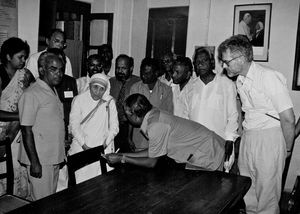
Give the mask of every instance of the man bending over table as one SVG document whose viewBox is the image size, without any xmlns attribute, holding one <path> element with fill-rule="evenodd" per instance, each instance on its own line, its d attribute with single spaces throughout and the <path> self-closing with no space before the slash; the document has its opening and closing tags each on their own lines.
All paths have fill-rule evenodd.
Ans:
<svg viewBox="0 0 300 214">
<path fill-rule="evenodd" d="M 141 131 L 148 140 L 149 148 L 135 153 L 115 153 L 107 154 L 106 157 L 110 164 L 121 163 L 127 163 L 147 167 L 153 167 L 156 165 L 159 158 L 166 155 L 178 163 L 185 163 L 187 168 L 194 169 L 217 170 L 222 170 L 225 151 L 224 152 L 225 140 L 205 127 L 198 123 L 178 117 L 153 107 L 145 96 L 138 94 L 131 94 L 126 100 L 124 104 L 124 110 L 129 122 L 135 127 L 139 127 Z"/>
</svg>

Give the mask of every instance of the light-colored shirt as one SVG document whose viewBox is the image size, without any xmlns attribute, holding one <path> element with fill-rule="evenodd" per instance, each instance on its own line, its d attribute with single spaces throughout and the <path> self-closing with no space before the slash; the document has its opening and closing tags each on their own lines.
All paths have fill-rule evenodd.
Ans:
<svg viewBox="0 0 300 214">
<path fill-rule="evenodd" d="M 279 113 L 294 107 L 293 106 L 286 84 L 286 80 L 282 74 L 270 68 L 268 68 L 254 62 L 252 62 L 246 77 L 238 76 L 237 83 L 237 88 L 240 95 L 241 100 L 242 104 L 242 109 L 245 113 L 245 118 L 243 122 L 243 126 L 245 130 L 254 129 L 265 129 L 275 127 L 280 127 L 280 121 L 266 115 L 266 113 L 271 115 L 279 119 Z"/>
<path fill-rule="evenodd" d="M 157 81 L 153 89 L 150 92 L 148 85 L 143 83 L 144 82 L 140 81 L 131 86 L 130 94 L 138 93 L 143 95 L 149 100 L 152 105 L 162 110 L 164 110 L 172 114 L 173 114 L 173 96 L 171 87 L 168 86 L 164 84 L 159 81 Z M 147 141 L 141 133 L 140 133 L 138 128 L 134 128 L 133 131 L 132 139 L 135 144 L 136 150 L 140 150 L 144 149 L 148 147 L 148 145 Z"/>
<path fill-rule="evenodd" d="M 172 82 L 172 79 L 168 80 L 165 78 L 165 75 L 161 75 L 163 76 L 158 77 L 158 80 L 167 85 L 167 86 L 171 86 Z"/>
<path fill-rule="evenodd" d="M 164 84 L 159 81 L 157 81 L 153 89 L 149 91 L 149 88 L 147 84 L 145 84 L 141 81 L 140 81 L 131 86 L 130 94 L 139 93 L 143 95 L 149 100 L 152 105 L 162 110 L 169 111 L 167 112 L 173 113 L 173 95 L 171 87 L 168 86 Z"/>
<path fill-rule="evenodd" d="M 36 150 L 41 164 L 47 165 L 58 164 L 64 161 L 65 157 L 65 151 L 64 142 L 65 136 L 63 114 L 63 106 L 55 92 L 43 81 L 38 78 L 36 82 L 31 85 L 22 95 L 18 104 L 19 110 L 20 124 L 23 126 L 32 126 L 32 132 L 33 132 Z M 19 161 L 30 166 L 30 163 L 22 141 L 21 140 L 19 154 Z"/>
<path fill-rule="evenodd" d="M 76 79 L 77 88 L 78 90 L 78 94 L 80 94 L 88 90 L 89 88 L 90 78 L 87 74 L 87 76 L 78 78 L 79 79 Z"/>
<path fill-rule="evenodd" d="M 216 74 L 215 78 L 207 84 L 203 83 L 201 79 L 197 78 L 194 82 L 194 88 L 191 108 L 189 118 L 190 119 L 203 125 L 209 129 L 213 131 L 226 140 L 234 141 L 238 136 L 237 132 L 238 126 L 238 115 L 236 99 L 237 95 L 236 88 L 235 84 L 229 79 L 225 76 L 221 74 Z"/>
<path fill-rule="evenodd" d="M 26 68 L 29 69 L 35 78 L 36 80 L 39 76 L 38 69 L 38 59 L 41 54 L 47 50 L 43 50 L 45 51 L 38 52 L 31 55 L 28 59 L 26 64 Z M 68 57 L 66 55 L 66 63 L 65 74 L 70 76 L 73 77 L 72 69 L 70 61 Z"/>
<path fill-rule="evenodd" d="M 83 119 L 96 107 L 99 101 L 92 100 L 89 89 L 74 98 L 70 114 L 70 127 L 74 138 L 69 153 L 76 153 L 83 150 L 81 147 L 85 144 L 89 147 L 95 147 L 101 145 L 105 142 L 108 147 L 109 152 L 114 152 L 109 148 L 113 148 L 113 141 L 119 130 L 119 127 L 116 107 L 114 99 L 110 96 L 105 97 L 105 102 L 100 105 L 92 116 L 87 121 L 82 124 L 80 124 Z M 109 128 L 107 127 L 109 122 Z M 79 147 L 80 151 L 77 151 Z"/>
<path fill-rule="evenodd" d="M 224 147 L 225 141 L 220 137 L 205 127 L 198 123 L 178 117 L 154 108 L 146 114 L 141 125 L 141 129 L 149 139 L 149 147 L 148 151 L 149 157 L 158 157 L 166 155 L 179 163 L 187 163 L 209 170 L 216 170 L 223 164 L 224 152 Z M 190 155 L 194 155 L 191 158 Z"/>
<path fill-rule="evenodd" d="M 247 36 L 249 40 L 251 40 L 250 27 L 245 23 L 246 22 L 242 20 L 238 25 L 238 34 L 245 35 Z"/>
<path fill-rule="evenodd" d="M 180 89 L 179 84 L 172 84 L 173 97 L 174 109 L 174 115 L 177 116 L 187 119 L 189 119 L 189 110 L 192 103 L 193 86 L 195 78 L 193 77 L 191 77 L 187 84 L 184 87 L 180 92 Z"/>
</svg>

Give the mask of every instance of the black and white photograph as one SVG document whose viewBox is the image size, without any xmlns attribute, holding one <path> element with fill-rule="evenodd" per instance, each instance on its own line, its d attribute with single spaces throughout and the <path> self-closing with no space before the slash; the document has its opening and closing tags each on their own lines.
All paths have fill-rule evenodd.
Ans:
<svg viewBox="0 0 300 214">
<path fill-rule="evenodd" d="M 259 61 L 268 61 L 268 54 L 269 44 L 271 15 L 271 11 L 272 5 L 270 4 L 253 4 L 249 5 L 234 5 L 234 27 L 233 34 L 235 35 L 239 34 L 244 35 L 248 38 L 253 46 L 254 56 L 254 60 Z"/>
</svg>

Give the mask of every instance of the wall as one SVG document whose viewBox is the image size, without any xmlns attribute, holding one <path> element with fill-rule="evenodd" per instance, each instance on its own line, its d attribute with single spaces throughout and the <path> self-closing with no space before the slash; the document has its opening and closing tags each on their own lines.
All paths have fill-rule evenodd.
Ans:
<svg viewBox="0 0 300 214">
<path fill-rule="evenodd" d="M 31 54 L 37 52 L 38 44 L 38 37 L 39 15 L 39 7 L 40 0 L 18 0 L 18 36 L 22 39 L 27 41 L 30 47 L 30 52 Z"/>
</svg>

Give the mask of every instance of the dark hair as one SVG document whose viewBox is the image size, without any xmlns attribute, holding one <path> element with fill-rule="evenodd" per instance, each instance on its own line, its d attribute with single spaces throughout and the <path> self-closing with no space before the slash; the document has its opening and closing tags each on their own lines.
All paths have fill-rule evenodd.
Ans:
<svg viewBox="0 0 300 214">
<path fill-rule="evenodd" d="M 117 61 L 122 58 L 127 60 L 128 62 L 129 67 L 133 67 L 134 60 L 132 59 L 134 58 L 127 56 L 129 55 L 124 54 L 120 54 L 116 59 L 115 62 L 119 62 Z"/>
<path fill-rule="evenodd" d="M 153 107 L 149 101 L 144 95 L 136 93 L 137 94 L 133 94 L 126 98 L 125 102 L 125 106 L 130 108 L 132 113 L 139 117 L 144 117 L 152 108 Z"/>
<path fill-rule="evenodd" d="M 211 65 L 211 69 L 215 69 L 215 62 L 213 53 L 207 48 L 205 47 L 199 47 L 195 50 L 193 58 L 193 61 L 194 63 L 198 55 L 202 54 L 202 53 L 206 54 L 209 58 Z"/>
<path fill-rule="evenodd" d="M 87 62 L 90 62 L 92 60 L 97 60 L 102 61 L 102 59 L 100 55 L 98 54 L 93 54 L 91 55 L 87 58 Z"/>
<path fill-rule="evenodd" d="M 252 46 L 248 38 L 244 35 L 234 35 L 236 36 L 231 36 L 231 37 L 222 42 L 218 48 L 218 58 L 220 59 L 222 58 L 222 54 L 228 50 L 230 50 L 231 53 L 233 53 L 237 52 L 242 55 L 246 58 L 248 62 L 251 62 L 253 59 L 253 51 Z"/>
<path fill-rule="evenodd" d="M 159 66 L 157 60 L 153 58 L 152 58 L 147 57 L 143 59 L 140 66 L 140 69 L 144 68 L 146 66 L 151 66 L 152 69 L 155 73 L 159 68 Z"/>
<path fill-rule="evenodd" d="M 175 61 L 174 64 L 175 66 L 175 64 L 179 64 L 184 66 L 188 68 L 191 73 L 193 70 L 193 66 L 191 61 L 190 58 L 181 56 L 178 56 Z"/>
<path fill-rule="evenodd" d="M 50 48 L 46 50 L 48 51 L 46 52 L 52 53 L 56 55 L 61 57 L 63 61 L 64 64 L 66 64 L 66 56 L 63 50 L 62 49 L 54 48 Z"/>
<path fill-rule="evenodd" d="M 52 30 L 48 33 L 47 38 L 48 39 L 50 40 L 53 35 L 57 33 L 58 33 L 62 34 L 64 38 L 64 43 L 66 40 L 66 36 L 64 31 L 58 28 L 54 28 L 56 29 L 50 29 Z"/>
<path fill-rule="evenodd" d="M 11 57 L 17 53 L 24 50 L 26 54 L 26 59 L 28 58 L 30 50 L 30 48 L 26 41 L 24 41 L 21 39 L 16 37 L 12 37 L 3 42 L 3 43 L 1 47 L 0 56 L 1 63 L 5 65 L 8 63 L 7 59 L 7 55 L 9 55 Z"/>
<path fill-rule="evenodd" d="M 102 51 L 104 51 L 102 50 L 106 48 L 113 54 L 112 46 L 109 44 L 102 44 L 99 48 L 100 53 Z"/>
</svg>

